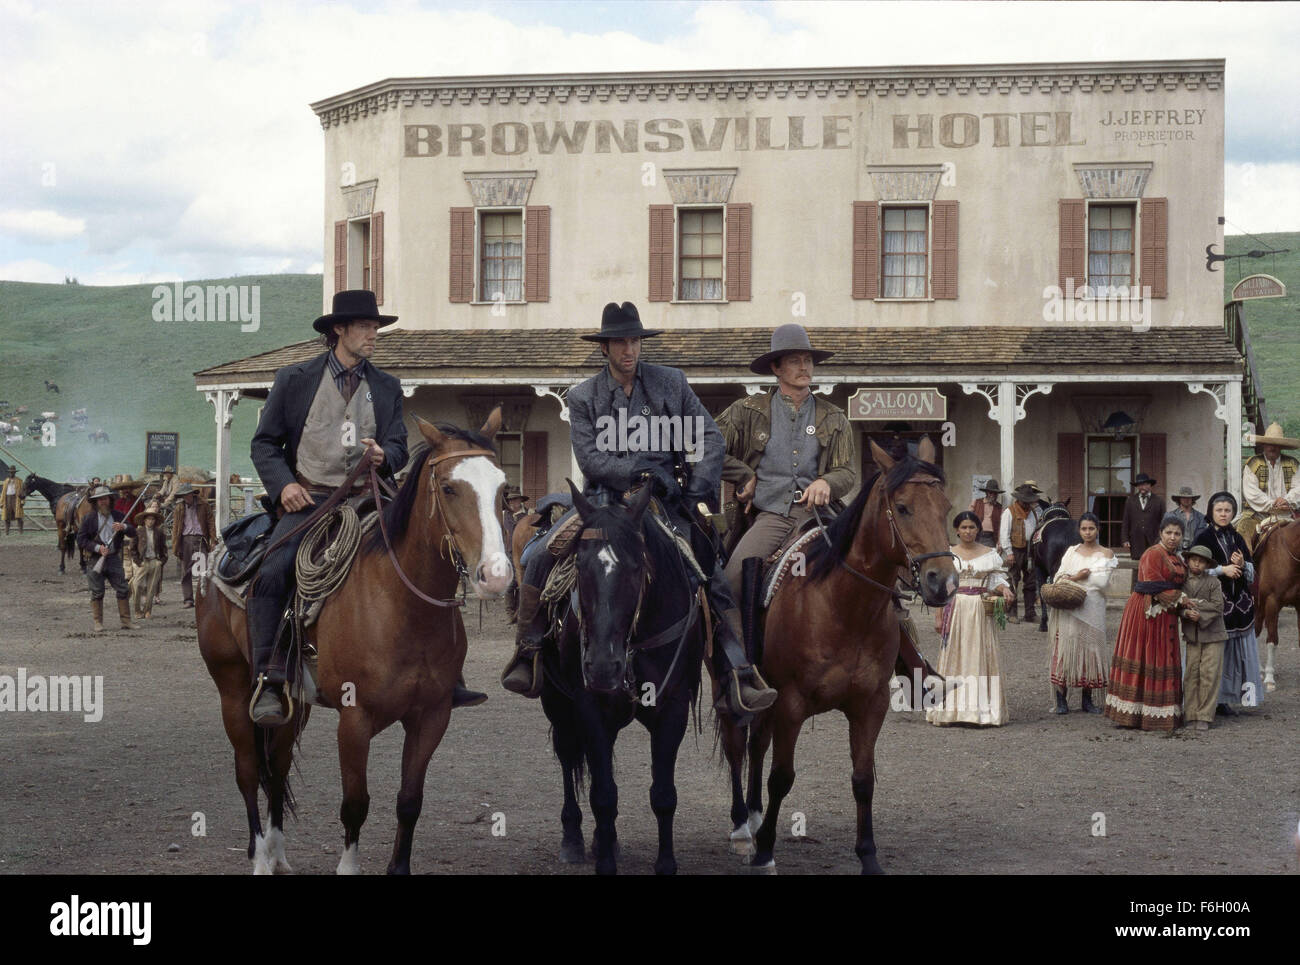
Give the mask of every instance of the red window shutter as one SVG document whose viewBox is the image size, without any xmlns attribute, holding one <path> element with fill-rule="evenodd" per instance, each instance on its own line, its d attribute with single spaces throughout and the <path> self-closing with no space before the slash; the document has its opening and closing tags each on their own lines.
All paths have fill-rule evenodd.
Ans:
<svg viewBox="0 0 1300 965">
<path fill-rule="evenodd" d="M 726 230 L 727 236 L 726 259 L 726 298 L 730 301 L 747 301 L 751 299 L 752 226 L 752 204 L 746 203 L 726 204 Z"/>
<path fill-rule="evenodd" d="M 934 299 L 956 299 L 958 288 L 957 267 L 958 201 L 933 201 L 933 225 L 931 294 Z"/>
<path fill-rule="evenodd" d="M 334 223 L 334 292 L 339 292 L 347 289 L 347 230 L 348 226 L 346 221 L 339 221 Z"/>
<path fill-rule="evenodd" d="M 673 263 L 674 241 L 674 211 L 672 205 L 649 205 L 649 287 L 648 300 L 653 301 L 670 301 L 673 295 L 674 269 Z"/>
<path fill-rule="evenodd" d="M 470 303 L 473 298 L 475 216 L 475 209 L 471 207 L 454 207 L 450 209 L 449 280 L 449 301 L 455 303 Z"/>
<path fill-rule="evenodd" d="M 1155 298 L 1167 298 L 1167 236 L 1168 232 L 1167 215 L 1168 201 L 1164 198 L 1148 198 L 1141 201 L 1140 225 L 1141 241 L 1140 275 L 1139 286 L 1150 287 L 1150 297 Z"/>
<path fill-rule="evenodd" d="M 550 210 L 549 206 L 527 206 L 525 213 L 526 226 L 525 277 L 525 302 L 544 302 L 549 300 Z"/>
<path fill-rule="evenodd" d="M 377 304 L 383 305 L 384 301 L 384 277 L 383 273 L 384 243 L 383 237 L 384 227 L 384 213 L 376 212 L 371 215 L 370 235 L 371 257 L 371 288 L 375 294 Z"/>
<path fill-rule="evenodd" d="M 1155 491 L 1168 494 L 1169 490 L 1166 475 L 1166 435 L 1162 433 L 1142 433 L 1139 438 L 1138 471 L 1147 474 L 1156 480 Z"/>
<path fill-rule="evenodd" d="M 1059 203 L 1059 240 L 1058 285 L 1063 293 L 1083 287 L 1086 276 L 1086 240 L 1085 236 L 1086 204 L 1083 199 L 1061 199 Z"/>
<path fill-rule="evenodd" d="M 1082 433 L 1057 433 L 1058 500 L 1065 501 L 1068 497 L 1071 514 L 1077 518 L 1080 513 L 1089 511 L 1090 507 L 1086 503 L 1084 491 L 1085 456 L 1085 441 Z"/>
<path fill-rule="evenodd" d="M 547 494 L 548 488 L 547 454 L 548 446 L 548 434 L 544 432 L 524 432 L 523 437 L 522 466 L 522 481 L 521 488 L 524 495 L 534 502 Z"/>
<path fill-rule="evenodd" d="M 853 202 L 853 265 L 852 298 L 857 299 L 874 299 L 879 297 L 879 276 L 880 270 L 878 228 L 878 205 L 874 202 Z"/>
</svg>

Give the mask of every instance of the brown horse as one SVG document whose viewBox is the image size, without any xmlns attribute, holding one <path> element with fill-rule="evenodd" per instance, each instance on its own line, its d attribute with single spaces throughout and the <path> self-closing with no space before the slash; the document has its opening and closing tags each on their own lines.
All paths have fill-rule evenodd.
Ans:
<svg viewBox="0 0 1300 965">
<path fill-rule="evenodd" d="M 1264 673 L 1264 686 L 1267 691 L 1275 690 L 1275 656 L 1279 638 L 1277 624 L 1279 613 L 1288 606 L 1294 607 L 1300 618 L 1300 521 L 1291 521 L 1269 532 L 1255 551 L 1258 586 L 1256 596 L 1255 632 L 1258 638 L 1261 629 L 1267 628 L 1267 646 Z"/>
<path fill-rule="evenodd" d="M 82 521 L 91 511 L 90 503 L 79 490 L 30 473 L 24 482 L 22 493 L 24 500 L 37 491 L 46 498 L 50 505 L 57 527 L 57 543 L 59 550 L 59 573 L 65 573 L 65 558 L 75 553 L 79 554 L 80 568 L 84 574 L 87 564 L 86 555 L 76 545 L 76 535 Z"/>
<path fill-rule="evenodd" d="M 402 584 L 378 525 L 363 542 L 344 582 L 326 601 L 307 638 L 317 646 L 319 701 L 339 711 L 338 743 L 343 789 L 344 850 L 337 869 L 339 874 L 359 874 L 358 837 L 369 808 L 366 771 L 370 740 L 398 720 L 405 730 L 397 808 L 398 828 L 388 873 L 409 874 L 413 830 L 421 810 L 426 768 L 449 723 L 454 687 L 465 658 L 467 641 L 459 609 L 427 603 Z M 462 571 L 478 598 L 497 598 L 511 582 L 511 568 L 499 522 L 505 481 L 490 441 L 501 425 L 499 407 L 478 433 L 416 419 L 429 448 L 417 455 L 397 497 L 384 510 L 384 525 L 403 574 L 424 594 L 444 602 L 455 595 Z M 287 781 L 295 740 L 308 718 L 307 706 L 295 707 L 295 725 L 258 733 L 249 716 L 250 672 L 245 613 L 214 588 L 200 593 L 196 611 L 200 651 L 220 692 L 223 720 L 236 757 L 236 781 L 245 802 L 250 835 L 248 852 L 256 874 L 290 870 L 284 856 L 283 809 L 293 804 Z M 258 801 L 259 782 L 269 798 L 270 833 L 263 837 Z"/>
<path fill-rule="evenodd" d="M 900 569 L 908 572 L 926 604 L 939 607 L 952 595 L 957 581 L 945 525 L 950 505 L 943 491 L 943 472 L 932 464 L 936 451 L 928 437 L 919 444 L 918 456 L 896 461 L 872 442 L 871 453 L 883 472 L 865 483 L 853 503 L 828 526 L 825 539 L 809 543 L 804 576 L 792 571 L 777 592 L 766 614 L 762 674 L 780 692 L 777 702 L 755 720 L 749 742 L 749 827 L 757 826 L 753 867 L 774 869 L 773 851 L 780 805 L 795 781 L 794 750 L 804 721 L 818 714 L 839 709 L 849 720 L 853 794 L 857 805 L 857 853 L 864 873 L 880 873 L 872 822 L 875 744 L 890 703 L 890 680 L 894 673 L 900 630 L 892 599 Z M 767 814 L 762 813 L 762 766 L 770 744 L 773 748 Z M 724 728 L 722 746 L 733 763 L 744 742 Z"/>
</svg>

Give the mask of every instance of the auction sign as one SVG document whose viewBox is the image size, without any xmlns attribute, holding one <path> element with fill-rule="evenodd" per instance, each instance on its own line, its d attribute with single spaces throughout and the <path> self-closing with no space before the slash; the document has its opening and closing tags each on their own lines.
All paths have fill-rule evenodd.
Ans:
<svg viewBox="0 0 1300 965">
<path fill-rule="evenodd" d="M 170 466 L 175 472 L 179 462 L 179 432 L 146 432 L 146 473 L 160 473 L 164 471 Z"/>
</svg>

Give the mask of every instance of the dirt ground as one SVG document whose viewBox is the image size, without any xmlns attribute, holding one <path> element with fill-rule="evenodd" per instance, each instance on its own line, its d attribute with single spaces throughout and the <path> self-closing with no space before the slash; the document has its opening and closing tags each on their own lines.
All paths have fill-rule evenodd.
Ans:
<svg viewBox="0 0 1300 965">
<path fill-rule="evenodd" d="M 1184 729 L 1171 738 L 1120 730 L 1101 717 L 1080 714 L 1075 692 L 1068 717 L 1051 716 L 1045 636 L 1026 625 L 1007 627 L 1000 651 L 1011 722 L 996 729 L 936 728 L 913 713 L 890 713 L 878 745 L 875 825 L 881 863 L 889 873 L 1274 873 L 1297 870 L 1294 838 L 1300 813 L 1300 662 L 1295 615 L 1286 613 L 1278 657 L 1278 689 L 1255 711 L 1198 735 Z M 213 685 L 198 654 L 192 611 L 183 609 L 174 563 L 169 565 L 161 606 L 134 630 L 92 634 L 85 578 L 73 569 L 61 578 L 49 535 L 0 538 L 0 673 L 103 675 L 105 713 L 97 724 L 68 713 L 0 713 L 0 871 L 8 873 L 248 874 L 245 820 Z M 561 783 L 540 705 L 504 692 L 496 681 L 514 638 L 500 604 L 471 605 L 465 610 L 470 643 L 465 676 L 492 698 L 479 708 L 458 710 L 430 768 L 412 862 L 415 873 L 585 874 L 591 867 L 559 865 Z M 775 860 L 784 874 L 856 873 L 846 723 L 836 714 L 805 727 L 798 749 L 796 782 L 784 809 Z M 681 873 L 749 874 L 727 847 L 729 793 L 707 712 L 702 735 L 688 734 L 679 758 L 676 851 Z M 297 785 L 300 816 L 286 826 L 289 859 L 297 873 L 333 873 L 341 849 L 340 790 L 332 711 L 317 710 L 304 736 Z M 657 836 L 649 802 L 648 738 L 635 723 L 618 741 L 620 872 L 651 872 Z M 391 851 L 401 740 L 399 726 L 376 737 L 369 762 L 371 812 L 361 836 L 362 871 L 382 874 Z M 927 652 L 938 650 L 929 615 L 917 614 Z M 193 836 L 194 812 L 202 812 L 207 835 Z M 795 811 L 803 814 L 807 834 L 792 836 Z M 1106 836 L 1093 835 L 1096 813 L 1104 814 Z"/>
</svg>

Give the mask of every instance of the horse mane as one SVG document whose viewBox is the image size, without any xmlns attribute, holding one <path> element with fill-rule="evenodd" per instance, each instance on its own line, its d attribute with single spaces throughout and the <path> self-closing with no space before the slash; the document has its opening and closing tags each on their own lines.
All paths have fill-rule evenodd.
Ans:
<svg viewBox="0 0 1300 965">
<path fill-rule="evenodd" d="M 422 469 L 431 457 L 433 449 L 423 442 L 417 447 L 409 464 L 409 471 L 397 495 L 382 511 L 384 524 L 390 541 L 394 544 L 405 534 L 418 491 Z M 497 450 L 491 441 L 479 433 L 447 423 L 437 423 L 436 427 L 443 435 L 467 442 L 474 448 L 481 448 L 497 454 Z M 385 549 L 384 533 L 377 525 L 368 536 L 363 545 L 363 552 L 368 553 Z"/>
<path fill-rule="evenodd" d="M 824 579 L 838 563 L 844 560 L 851 549 L 869 496 L 880 473 L 877 472 L 864 482 L 852 503 L 830 523 L 826 530 L 826 540 L 813 540 L 806 552 L 807 576 L 814 581 Z M 884 481 L 886 493 L 891 495 L 917 473 L 928 473 L 946 484 L 946 478 L 941 468 L 910 455 L 897 462 L 885 475 Z"/>
</svg>

